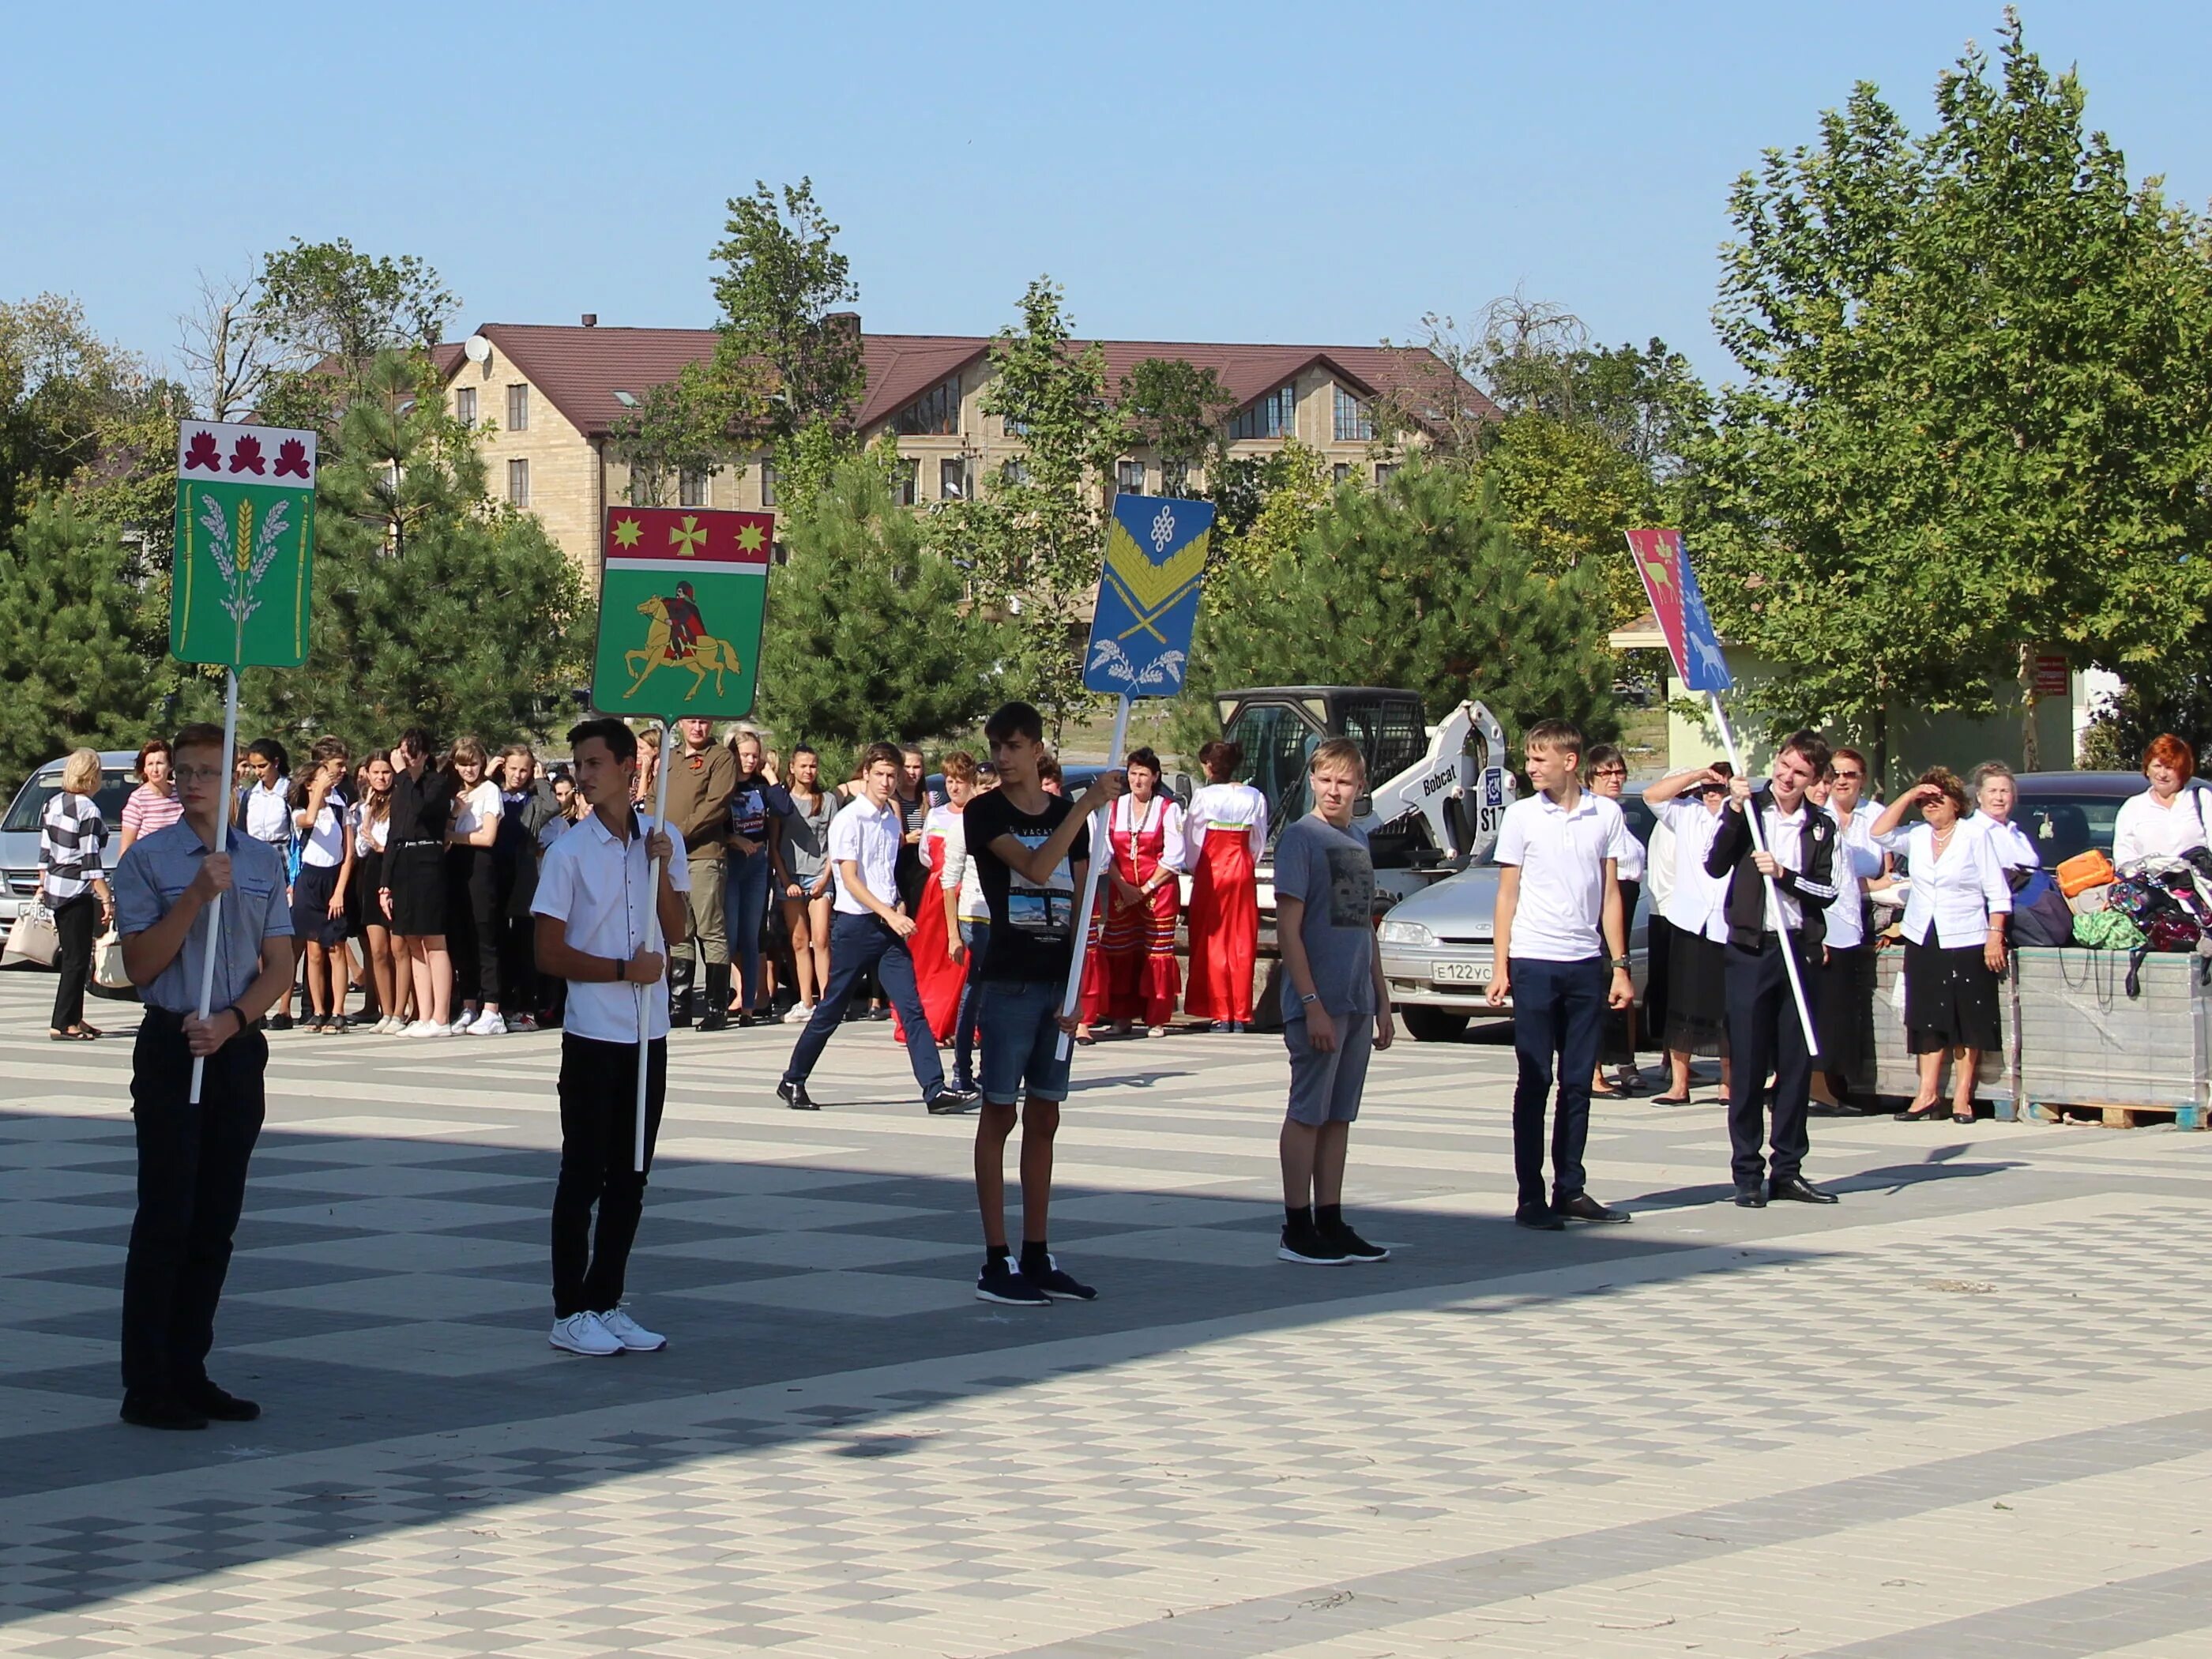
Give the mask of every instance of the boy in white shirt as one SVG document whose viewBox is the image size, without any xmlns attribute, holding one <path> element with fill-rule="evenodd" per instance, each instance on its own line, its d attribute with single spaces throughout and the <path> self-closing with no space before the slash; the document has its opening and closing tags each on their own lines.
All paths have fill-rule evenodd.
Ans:
<svg viewBox="0 0 2212 1659">
<path fill-rule="evenodd" d="M 1547 719 L 1530 727 L 1524 740 L 1526 769 L 1535 793 L 1511 803 L 1504 813 L 1494 857 L 1502 868 L 1493 927 L 1494 966 L 1486 1000 L 1495 1008 L 1512 997 L 1518 1075 L 1513 1110 L 1517 1224 L 1540 1231 L 1563 1231 L 1567 1219 L 1625 1224 L 1631 1217 L 1589 1196 L 1582 1160 L 1588 1133 L 1589 1093 L 1605 1011 L 1628 1007 L 1633 1000 L 1617 861 L 1627 854 L 1628 831 L 1618 805 L 1580 787 L 1583 735 L 1571 722 Z M 1547 1203 L 1544 1175 L 1544 1118 L 1557 1064 L 1558 1096 L 1552 1142 L 1553 1182 Z"/>
<path fill-rule="evenodd" d="M 620 1308 L 627 1261 L 641 1215 L 647 1171 L 633 1169 L 641 1018 L 647 1049 L 645 1160 L 648 1170 L 664 1104 L 669 1015 L 665 952 L 654 941 L 683 937 L 688 921 L 689 865 L 663 824 L 635 809 L 637 737 L 620 720 L 598 717 L 569 731 L 577 789 L 593 811 L 548 848 L 532 902 L 537 965 L 542 973 L 567 981 L 559 1085 L 563 1151 L 552 1217 L 552 1265 L 556 1319 L 549 1340 L 556 1348 L 593 1358 L 665 1347 L 665 1338 L 644 1328 Z M 658 886 L 649 884 L 653 860 L 659 862 Z"/>
</svg>

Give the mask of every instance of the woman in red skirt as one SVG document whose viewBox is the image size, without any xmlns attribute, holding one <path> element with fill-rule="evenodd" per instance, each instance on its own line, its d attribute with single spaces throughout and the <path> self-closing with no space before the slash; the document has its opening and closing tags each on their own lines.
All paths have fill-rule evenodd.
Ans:
<svg viewBox="0 0 2212 1659">
<path fill-rule="evenodd" d="M 1231 781 L 1243 763 L 1242 750 L 1234 744 L 1215 739 L 1199 751 L 1209 782 L 1194 793 L 1184 827 L 1194 879 L 1188 921 L 1190 965 L 1185 1012 L 1211 1022 L 1215 1031 L 1245 1031 L 1253 1019 L 1252 985 L 1258 930 L 1255 869 L 1267 841 L 1266 799 L 1255 787 Z"/>
<path fill-rule="evenodd" d="M 1095 1021 L 1109 1020 L 1116 1035 L 1128 1035 L 1140 1018 L 1152 1036 L 1164 1036 L 1180 991 L 1180 979 L 1175 954 L 1184 849 L 1183 809 L 1160 791 L 1161 765 L 1155 750 L 1142 746 L 1126 757 L 1130 791 L 1109 809 L 1109 830 L 1113 858 L 1101 886 L 1098 908 L 1103 919 L 1085 973 L 1082 1036 Z"/>
<path fill-rule="evenodd" d="M 950 1042 L 968 969 L 964 960 L 956 960 L 950 947 L 957 939 L 957 888 L 948 893 L 941 884 L 948 858 L 948 836 L 958 836 L 957 811 L 949 805 L 932 805 L 923 823 L 919 854 L 927 874 L 913 915 L 917 927 L 909 944 L 917 991 L 936 1042 L 942 1048 Z M 948 781 L 956 775 L 972 781 L 976 769 L 973 757 L 962 750 L 946 756 L 944 764 Z M 893 1011 L 894 1036 L 903 1043 L 903 1024 Z"/>
</svg>

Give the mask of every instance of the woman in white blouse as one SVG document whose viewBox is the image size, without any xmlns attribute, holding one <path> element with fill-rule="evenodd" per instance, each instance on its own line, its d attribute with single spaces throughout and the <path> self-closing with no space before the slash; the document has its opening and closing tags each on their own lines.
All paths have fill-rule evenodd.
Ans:
<svg viewBox="0 0 2212 1659">
<path fill-rule="evenodd" d="M 1978 809 L 1971 824 L 1988 835 L 1999 865 L 2007 871 L 2035 871 L 2042 865 L 2039 852 L 2027 831 L 2010 817 L 2018 799 L 2015 774 L 2002 762 L 1990 761 L 1976 766 L 1966 780 Z M 2016 891 L 2027 878 L 2008 878 Z"/>
<path fill-rule="evenodd" d="M 1252 983 L 1258 931 L 1256 869 L 1268 841 L 1266 798 L 1251 785 L 1232 781 L 1244 760 L 1239 745 L 1218 738 L 1201 747 L 1199 757 L 1210 781 L 1194 793 L 1186 816 L 1185 836 L 1194 884 L 1188 919 L 1189 976 L 1185 1002 L 1187 1014 L 1211 1022 L 1215 1031 L 1242 1031 L 1253 1019 Z"/>
<path fill-rule="evenodd" d="M 1996 990 L 2007 961 L 2006 930 L 2012 905 L 2010 891 L 1990 837 L 1964 822 L 1969 802 L 1965 785 L 1954 774 L 1941 767 L 1931 769 L 1886 809 L 1872 827 L 1875 844 L 1905 859 L 1910 888 L 1903 921 L 1907 1049 L 1918 1057 L 1918 1088 L 1899 1121 L 1930 1121 L 1942 1116 L 1942 1070 L 1947 1054 L 1957 1054 L 1949 1111 L 1954 1122 L 1972 1123 L 1976 1074 L 1982 1054 L 2001 1043 Z M 1923 822 L 1905 828 L 1904 815 L 1917 805 Z"/>
<path fill-rule="evenodd" d="M 1632 1004 L 1627 1009 L 1607 1012 L 1601 1036 L 1600 1053 L 1590 1090 L 1594 1097 L 1618 1098 L 1638 1091 L 1636 1006 Z M 1603 743 L 1592 745 L 1584 758 L 1586 787 L 1595 795 L 1618 802 L 1624 794 L 1628 769 L 1625 754 L 1617 745 Z M 1617 860 L 1617 878 L 1622 898 L 1624 926 L 1632 927 L 1646 877 L 1647 849 L 1631 830 L 1625 837 L 1626 854 Z M 1605 1066 L 1615 1066 L 1618 1083 L 1607 1079 Z"/>
<path fill-rule="evenodd" d="M 2194 756 L 2191 745 L 2172 733 L 2161 733 L 2144 750 L 2142 768 L 2150 787 L 2123 804 L 2116 818 L 2112 861 L 2124 874 L 2128 865 L 2148 857 L 2177 856 L 2191 848 L 2212 845 L 2212 836 L 2208 835 L 2203 792 L 2193 787 Z"/>
<path fill-rule="evenodd" d="M 1706 860 L 1718 831 L 1732 768 L 1723 763 L 1712 767 L 1692 767 L 1669 775 L 1645 788 L 1644 798 L 1671 836 L 1672 862 L 1664 906 L 1669 943 L 1665 1018 L 1661 1034 L 1669 1067 L 1669 1085 L 1651 1103 L 1668 1106 L 1689 1104 L 1692 1055 L 1718 1055 L 1722 1060 L 1723 1098 L 1730 1075 L 1724 1017 L 1725 882 L 1707 873 Z"/>
<path fill-rule="evenodd" d="M 1127 1036 L 1140 1019 L 1152 1037 L 1164 1036 L 1180 991 L 1176 951 L 1181 876 L 1185 860 L 1184 811 L 1176 801 L 1161 790 L 1162 763 L 1154 750 L 1141 746 L 1126 757 L 1129 793 L 1115 800 L 1107 814 L 1112 861 L 1106 868 L 1098 901 L 1100 917 L 1097 948 L 1087 964 L 1079 1042 L 1088 1037 L 1094 1022 L 1108 1019 L 1117 1035 Z"/>
<path fill-rule="evenodd" d="M 499 927 L 496 880 L 492 850 L 504 808 L 500 785 L 489 776 L 489 754 L 478 738 L 465 736 L 455 740 L 447 767 L 453 780 L 453 814 L 449 824 L 447 871 L 449 942 L 464 1013 L 453 1024 L 453 1035 L 504 1036 L 507 1030 L 501 1012 L 501 988 L 498 953 Z"/>
</svg>

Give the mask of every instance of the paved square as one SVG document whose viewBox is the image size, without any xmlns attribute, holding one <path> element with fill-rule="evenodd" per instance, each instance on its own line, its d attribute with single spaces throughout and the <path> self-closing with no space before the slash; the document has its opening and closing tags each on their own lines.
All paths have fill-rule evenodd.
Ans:
<svg viewBox="0 0 2212 1659">
<path fill-rule="evenodd" d="M 0 1655 L 526 1656 L 1284 1655 L 1351 1659 L 1480 1654 L 2201 1657 L 2212 1650 L 2212 1405 L 2198 1395 L 2212 1324 L 2212 1138 L 2169 1131 L 1816 1121 L 1811 1173 L 1845 1195 L 1834 1210 L 1733 1208 L 1718 1110 L 1601 1102 L 1589 1156 L 1594 1192 L 1636 1212 L 1633 1226 L 1539 1237 L 1510 1226 L 1510 1049 L 1484 1037 L 1379 1056 L 1354 1144 L 1352 1208 L 1393 1261 L 1324 1272 L 1275 1262 L 1279 1040 L 1185 1035 L 1083 1050 L 1064 1133 L 1053 1245 L 1102 1297 L 1036 1312 L 975 1304 L 969 1121 L 924 1115 L 885 1026 L 848 1026 L 817 1074 L 819 1116 L 789 1114 L 769 1093 L 794 1032 L 679 1034 L 666 1130 L 630 1278 L 635 1310 L 672 1339 L 666 1353 L 584 1362 L 549 1349 L 544 1234 L 556 1160 L 557 1041 L 276 1037 L 270 1105 L 217 1335 L 216 1377 L 267 1407 L 259 1424 L 160 1437 L 116 1423 L 116 1310 L 133 1195 L 126 1042 L 53 1046 L 42 1038 L 50 980 L 10 971 L 0 996 Z"/>
</svg>

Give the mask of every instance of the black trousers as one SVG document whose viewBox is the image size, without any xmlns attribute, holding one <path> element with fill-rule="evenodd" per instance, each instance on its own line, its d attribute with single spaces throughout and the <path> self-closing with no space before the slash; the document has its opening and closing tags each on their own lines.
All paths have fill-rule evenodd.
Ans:
<svg viewBox="0 0 2212 1659">
<path fill-rule="evenodd" d="M 159 1395 L 191 1388 L 205 1379 L 214 1322 L 243 1202 L 248 1164 L 264 1117 L 265 1037 L 253 1030 L 241 1032 L 206 1059 L 200 1104 L 188 1103 L 191 1060 L 179 1017 L 149 1006 L 135 1042 L 131 1091 L 138 1160 L 137 1200 L 125 1271 L 121 1343 L 122 1381 L 129 1392 Z"/>
<path fill-rule="evenodd" d="M 1608 970 L 1601 957 L 1564 963 L 1509 957 L 1517 1070 L 1512 1117 L 1517 1203 L 1525 1206 L 1545 1203 L 1544 1123 L 1557 1064 L 1558 1091 L 1551 1143 L 1553 1203 L 1567 1202 L 1586 1191 L 1585 1155 L 1589 1114 L 1589 1091 L 1605 1013 Z"/>
<path fill-rule="evenodd" d="M 459 1001 L 503 1001 L 501 967 L 501 927 L 496 874 L 490 849 L 458 846 L 448 849 L 447 863 L 447 925 Z"/>
<path fill-rule="evenodd" d="M 58 975 L 50 1027 L 63 1031 L 82 1023 L 100 909 L 96 897 L 89 890 L 51 907 L 58 937 L 58 950 L 55 964 Z"/>
<path fill-rule="evenodd" d="M 558 1090 L 562 1138 L 561 1164 L 551 1218 L 551 1261 L 556 1317 L 611 1311 L 622 1301 L 628 1260 L 640 1223 L 647 1173 L 634 1170 L 637 1045 L 600 1041 L 563 1033 Z M 663 1037 L 647 1044 L 646 1165 L 649 1169 L 663 1112 L 666 1073 L 666 1042 Z M 592 1215 L 596 1204 L 598 1214 L 595 1237 Z"/>
<path fill-rule="evenodd" d="M 1732 1060 L 1729 1113 L 1734 1183 L 1739 1191 L 1758 1188 L 1763 1174 L 1776 1182 L 1798 1176 L 1808 1148 L 1808 1116 L 1812 1059 L 1791 993 L 1782 950 L 1774 936 L 1768 935 L 1763 949 L 1753 952 L 1729 943 L 1725 951 L 1724 991 L 1727 1026 Z M 1761 1143 L 1765 1125 L 1762 1098 L 1768 1073 L 1773 1073 L 1771 1157 L 1762 1159 Z M 1789 935 L 1808 996 L 1817 981 L 1799 934 Z"/>
</svg>

